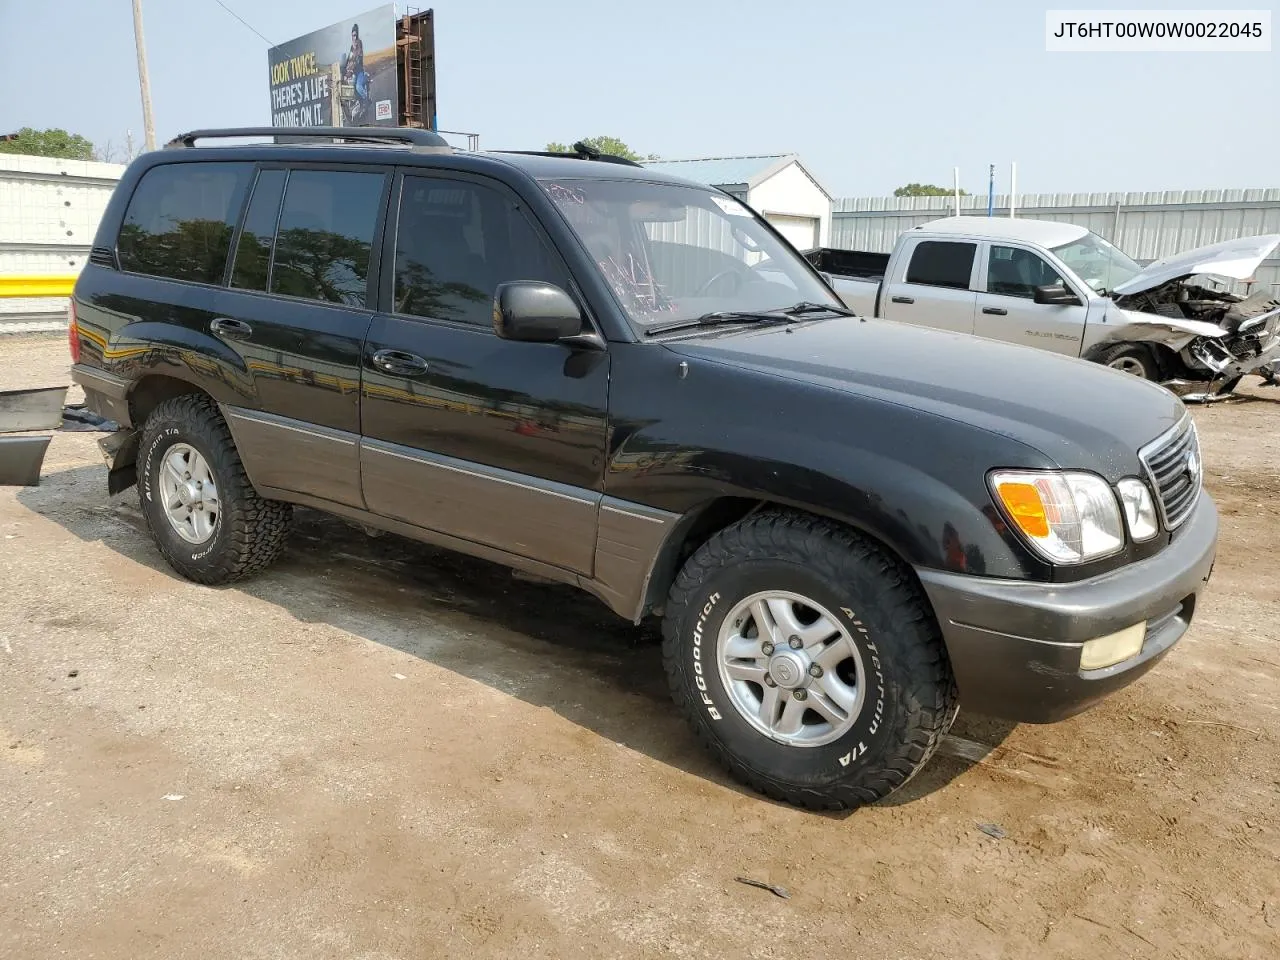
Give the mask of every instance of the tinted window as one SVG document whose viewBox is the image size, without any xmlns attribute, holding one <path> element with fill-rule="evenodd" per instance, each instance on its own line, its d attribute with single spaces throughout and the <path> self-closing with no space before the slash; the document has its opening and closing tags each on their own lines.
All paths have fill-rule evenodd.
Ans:
<svg viewBox="0 0 1280 960">
<path fill-rule="evenodd" d="M 568 279 L 563 269 L 515 205 L 498 191 L 467 182 L 434 178 L 405 177 L 403 189 L 396 248 L 395 310 L 401 313 L 485 325 L 492 324 L 492 298 L 498 283 L 519 280 L 544 280 L 568 290 Z"/>
<path fill-rule="evenodd" d="M 926 241 L 920 243 L 915 249 L 906 274 L 906 282 L 927 285 L 963 289 L 968 289 L 976 252 L 976 244 L 938 241 Z"/>
<path fill-rule="evenodd" d="M 1063 284 L 1063 279 L 1044 259 L 1032 251 L 1011 247 L 992 245 L 989 255 L 987 289 L 989 293 L 1032 299 L 1037 286 Z"/>
<path fill-rule="evenodd" d="M 381 173 L 296 170 L 290 171 L 279 221 L 270 287 L 273 293 L 364 307 L 371 249 L 385 177 Z"/>
<path fill-rule="evenodd" d="M 254 188 L 238 243 L 232 277 L 232 286 L 245 289 L 266 291 L 267 287 L 271 253 L 285 180 L 285 172 L 281 170 L 265 170 L 260 173 Z"/>
<path fill-rule="evenodd" d="M 152 168 L 143 177 L 130 200 L 118 239 L 119 261 L 125 270 L 161 277 L 205 283 L 222 284 L 232 236 L 253 171 L 251 163 L 170 163 Z"/>
</svg>

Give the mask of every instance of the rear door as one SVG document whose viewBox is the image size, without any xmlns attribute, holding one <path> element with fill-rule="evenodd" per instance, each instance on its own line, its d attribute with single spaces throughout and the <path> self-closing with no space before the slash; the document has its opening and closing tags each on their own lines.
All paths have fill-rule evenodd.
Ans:
<svg viewBox="0 0 1280 960">
<path fill-rule="evenodd" d="M 362 506 L 359 477 L 359 390 L 361 349 L 373 315 L 371 305 L 377 282 L 375 250 L 391 181 L 390 168 L 343 165 L 261 165 L 239 235 L 227 290 L 220 295 L 218 313 L 209 330 L 242 358 L 247 390 L 244 404 L 223 409 L 252 482 L 263 492 L 308 496 L 324 502 Z"/>
<path fill-rule="evenodd" d="M 1034 302 L 1035 286 L 1063 285 L 1077 293 L 1060 272 L 1035 250 L 1019 244 L 985 243 L 986 253 L 974 333 L 980 336 L 1031 346 L 1075 357 L 1080 355 L 1087 311 L 1086 298 L 1074 305 L 1038 304 Z"/>
<path fill-rule="evenodd" d="M 974 241 L 910 238 L 904 241 L 900 256 L 891 266 L 892 274 L 886 277 L 880 295 L 880 315 L 885 318 L 969 334 L 974 332 L 977 297 L 976 292 L 978 243 Z"/>
<path fill-rule="evenodd" d="M 564 265 L 516 194 L 494 180 L 457 173 L 415 170 L 400 176 L 392 206 L 399 213 L 395 232 L 389 231 L 383 251 L 382 312 L 373 319 L 363 359 L 361 467 L 365 497 L 370 511 L 463 540 L 584 574 L 592 573 L 606 439 L 609 353 L 559 344 L 514 342 L 497 337 L 492 326 L 493 295 L 499 283 L 518 280 L 546 280 L 568 291 L 589 315 Z"/>
</svg>

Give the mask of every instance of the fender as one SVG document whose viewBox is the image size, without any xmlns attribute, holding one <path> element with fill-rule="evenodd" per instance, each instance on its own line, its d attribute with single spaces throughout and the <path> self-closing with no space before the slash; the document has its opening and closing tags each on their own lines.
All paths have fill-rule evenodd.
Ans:
<svg viewBox="0 0 1280 960">
<path fill-rule="evenodd" d="M 1195 340 L 1204 337 L 1220 340 L 1227 333 L 1218 325 L 1201 321 L 1159 316 L 1116 307 L 1108 313 L 1107 321 L 1113 323 L 1087 353 L 1085 359 L 1116 343 L 1131 342 L 1144 342 L 1158 344 L 1178 352 Z"/>
</svg>

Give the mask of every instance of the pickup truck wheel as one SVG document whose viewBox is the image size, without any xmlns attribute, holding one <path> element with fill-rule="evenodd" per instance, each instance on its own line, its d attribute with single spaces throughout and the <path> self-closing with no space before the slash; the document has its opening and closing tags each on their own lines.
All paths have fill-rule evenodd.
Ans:
<svg viewBox="0 0 1280 960">
<path fill-rule="evenodd" d="M 673 697 L 709 751 L 735 778 L 771 797 L 814 809 L 848 809 L 879 800 L 901 787 L 926 764 L 956 715 L 957 691 L 935 618 L 917 584 L 900 562 L 847 529 L 816 517 L 763 511 L 716 534 L 687 561 L 671 590 L 664 619 L 664 660 Z"/>
<path fill-rule="evenodd" d="M 200 584 L 224 584 L 255 574 L 270 564 L 284 548 L 292 512 L 291 505 L 261 498 L 251 486 L 226 425 L 211 398 L 193 394 L 170 399 L 160 404 L 146 420 L 139 445 L 138 472 L 140 504 L 149 530 L 165 560 L 181 575 Z"/>
<path fill-rule="evenodd" d="M 1105 350 L 1098 355 L 1097 362 L 1115 370 L 1152 381 L 1159 381 L 1159 370 L 1155 359 L 1149 350 L 1144 346 L 1136 344 L 1119 344 Z"/>
</svg>

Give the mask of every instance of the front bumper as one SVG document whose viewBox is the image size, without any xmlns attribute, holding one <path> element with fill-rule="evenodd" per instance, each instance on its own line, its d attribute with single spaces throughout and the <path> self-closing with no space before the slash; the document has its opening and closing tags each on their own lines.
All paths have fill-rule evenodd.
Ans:
<svg viewBox="0 0 1280 960">
<path fill-rule="evenodd" d="M 1194 510 L 1168 546 L 1150 558 L 1088 580 L 1070 583 L 1050 583 L 983 578 L 928 570 L 917 571 L 938 618 L 958 684 L 962 709 L 1022 722 L 1054 722 L 1080 712 L 1141 677 L 1163 657 L 1189 628 L 1199 595 L 1209 579 L 1216 553 L 1218 514 L 1211 498 L 1203 492 Z M 1114 633 L 1146 620 L 1149 626 L 1140 654 L 1106 669 L 1080 670 L 1081 649 L 1086 641 Z"/>
</svg>

